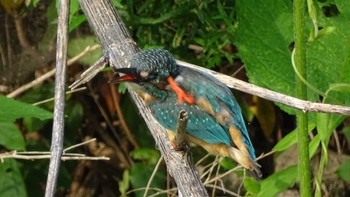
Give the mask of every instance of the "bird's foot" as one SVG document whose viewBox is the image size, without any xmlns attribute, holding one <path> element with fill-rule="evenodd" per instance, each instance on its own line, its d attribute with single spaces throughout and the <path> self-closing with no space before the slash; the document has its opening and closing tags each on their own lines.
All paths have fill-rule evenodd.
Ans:
<svg viewBox="0 0 350 197">
<path fill-rule="evenodd" d="M 178 101 L 181 105 L 184 99 L 187 103 L 191 104 L 194 104 L 195 102 L 194 98 L 190 96 L 180 87 L 178 85 L 172 77 L 168 77 L 167 80 L 167 81 L 172 89 L 176 94 L 178 98 Z"/>
<path fill-rule="evenodd" d="M 176 144 L 173 140 L 171 143 L 173 150 L 178 151 L 184 152 L 188 152 L 190 149 L 189 145 L 185 143 L 179 144 L 180 145 Z"/>
</svg>

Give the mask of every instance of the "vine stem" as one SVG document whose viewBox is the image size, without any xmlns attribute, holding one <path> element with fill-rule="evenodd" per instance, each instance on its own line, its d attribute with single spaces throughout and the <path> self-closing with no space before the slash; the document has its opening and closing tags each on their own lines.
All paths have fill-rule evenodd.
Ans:
<svg viewBox="0 0 350 197">
<path fill-rule="evenodd" d="M 298 168 L 300 183 L 300 192 L 301 196 L 306 197 L 311 197 L 311 176 L 309 154 L 309 150 L 308 143 L 309 145 L 308 128 L 308 119 L 307 114 L 302 111 L 297 112 L 298 136 L 298 153 L 299 161 Z M 306 4 L 306 0 L 293 0 L 294 13 L 293 15 L 294 19 L 294 23 L 295 53 L 295 67 L 299 72 L 301 77 L 306 78 L 306 48 L 305 41 L 306 43 L 305 24 Z M 300 99 L 307 100 L 307 89 L 305 85 L 301 79 L 296 74 L 296 94 Z"/>
</svg>

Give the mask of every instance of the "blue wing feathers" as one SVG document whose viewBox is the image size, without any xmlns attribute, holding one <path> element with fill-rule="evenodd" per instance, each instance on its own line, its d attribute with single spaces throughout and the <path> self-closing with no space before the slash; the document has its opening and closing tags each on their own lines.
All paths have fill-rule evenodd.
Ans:
<svg viewBox="0 0 350 197">
<path fill-rule="evenodd" d="M 177 97 L 173 91 L 169 91 L 167 100 L 166 102 L 158 101 L 149 104 L 152 113 L 159 123 L 164 127 L 170 130 L 174 130 L 176 127 L 177 122 L 176 122 L 178 114 L 182 109 L 189 113 L 189 119 L 187 125 L 187 130 L 188 134 L 212 144 L 218 144 L 223 143 L 231 147 L 233 144 L 230 134 L 228 131 L 228 125 L 220 125 L 214 117 L 202 109 L 195 105 L 189 105 L 186 103 L 178 104 Z M 231 118 L 230 123 L 232 123 L 235 128 L 241 131 L 243 139 L 252 158 L 255 159 L 254 149 L 250 140 L 241 112 L 240 108 L 229 88 L 215 78 L 208 74 L 180 66 L 180 74 L 185 80 L 177 83 L 188 92 L 193 92 L 197 98 L 201 97 L 207 99 L 210 103 L 215 112 L 219 112 L 224 109 L 229 112 Z"/>
<path fill-rule="evenodd" d="M 187 124 L 187 132 L 191 135 L 201 139 L 209 143 L 214 144 L 225 143 L 223 144 L 229 145 L 231 144 L 230 139 L 227 135 L 224 129 L 218 124 L 217 124 L 215 119 L 207 113 L 202 110 L 194 105 L 189 105 L 185 103 L 181 105 L 177 103 L 177 96 L 173 93 L 169 93 L 169 97 L 166 102 L 162 102 L 158 101 L 151 103 L 149 106 L 154 116 L 161 125 L 170 130 L 175 130 L 177 122 L 176 122 L 178 114 L 182 109 L 189 113 L 189 118 Z"/>
<path fill-rule="evenodd" d="M 193 79 L 195 81 L 188 83 L 183 83 L 185 89 L 190 92 L 192 91 L 196 93 L 196 97 L 203 97 L 207 99 L 211 104 L 214 110 L 218 112 L 223 108 L 227 108 L 231 118 L 231 122 L 237 129 L 241 131 L 244 138 L 245 143 L 251 156 L 255 159 L 255 152 L 252 144 L 249 137 L 240 108 L 237 102 L 229 88 L 218 80 L 209 74 L 184 67 L 180 67 L 182 72 L 181 73 L 184 79 L 189 80 Z M 208 78 L 210 79 L 210 83 L 208 83 Z M 227 136 L 230 135 L 225 132 Z"/>
</svg>

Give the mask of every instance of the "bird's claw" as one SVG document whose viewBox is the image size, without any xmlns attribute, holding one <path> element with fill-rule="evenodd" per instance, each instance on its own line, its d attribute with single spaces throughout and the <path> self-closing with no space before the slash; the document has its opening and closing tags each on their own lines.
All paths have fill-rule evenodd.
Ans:
<svg viewBox="0 0 350 197">
<path fill-rule="evenodd" d="M 173 150 L 178 151 L 184 152 L 188 152 L 190 150 L 189 146 L 185 143 L 179 144 L 181 145 L 176 145 L 176 144 L 173 140 L 172 143 L 171 142 Z"/>
</svg>

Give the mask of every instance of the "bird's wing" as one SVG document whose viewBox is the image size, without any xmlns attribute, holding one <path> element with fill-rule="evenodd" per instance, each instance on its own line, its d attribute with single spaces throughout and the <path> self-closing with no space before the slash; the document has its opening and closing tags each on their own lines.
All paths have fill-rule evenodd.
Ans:
<svg viewBox="0 0 350 197">
<path fill-rule="evenodd" d="M 215 118 L 206 112 L 195 105 L 191 105 L 184 103 L 180 105 L 177 101 L 177 97 L 174 92 L 169 92 L 169 96 L 164 102 L 160 101 L 156 101 L 149 104 L 151 110 L 153 115 L 160 124 L 167 129 L 174 131 L 176 127 L 178 114 L 181 110 L 185 110 L 188 114 L 188 120 L 186 129 L 188 134 L 192 136 L 200 139 L 211 144 L 223 144 L 231 146 L 231 140 L 227 133 L 227 131 L 216 122 Z"/>
<path fill-rule="evenodd" d="M 178 83 L 188 92 L 194 94 L 195 99 L 200 102 L 205 102 L 199 105 L 203 110 L 213 115 L 225 130 L 229 130 L 231 124 L 237 130 L 241 132 L 242 139 L 248 150 L 250 155 L 255 159 L 255 152 L 252 144 L 249 137 L 240 108 L 237 102 L 229 88 L 218 80 L 212 76 L 206 73 L 194 70 L 189 68 L 181 67 L 181 71 L 180 75 L 184 78 Z M 229 124 L 226 124 L 223 120 L 222 122 L 218 121 L 221 115 L 225 114 L 225 113 L 229 114 Z M 231 138 L 231 134 L 228 132 L 225 133 Z M 206 106 L 211 106 L 211 110 L 209 107 Z"/>
</svg>

